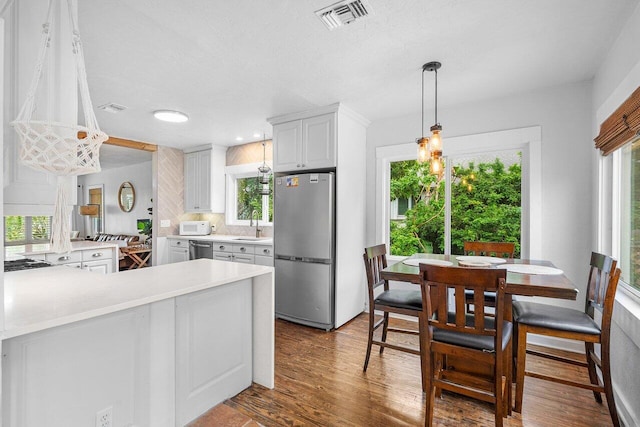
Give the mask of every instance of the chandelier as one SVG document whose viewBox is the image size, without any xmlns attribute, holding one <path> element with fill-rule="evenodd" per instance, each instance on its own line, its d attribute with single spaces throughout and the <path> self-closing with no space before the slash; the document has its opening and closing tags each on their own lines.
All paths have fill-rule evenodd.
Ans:
<svg viewBox="0 0 640 427">
<path fill-rule="evenodd" d="M 442 127 L 438 121 L 437 108 L 437 71 L 441 66 L 441 62 L 433 61 L 423 65 L 422 70 L 422 136 L 416 141 L 418 146 L 418 152 L 417 161 L 422 164 L 430 160 L 430 170 L 432 174 L 442 174 L 442 144 L 441 135 Z M 435 124 L 430 127 L 431 134 L 430 138 L 424 136 L 424 71 L 435 71 Z"/>
<path fill-rule="evenodd" d="M 258 181 L 261 186 L 259 193 L 261 195 L 270 195 L 271 191 L 269 185 L 271 169 L 266 163 L 266 134 L 263 134 L 263 139 L 262 143 L 263 149 L 263 164 L 258 168 L 259 174 Z"/>
</svg>

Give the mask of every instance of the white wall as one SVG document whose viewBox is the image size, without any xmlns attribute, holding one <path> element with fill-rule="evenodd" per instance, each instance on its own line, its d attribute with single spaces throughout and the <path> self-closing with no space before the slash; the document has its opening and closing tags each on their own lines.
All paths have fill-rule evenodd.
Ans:
<svg viewBox="0 0 640 427">
<path fill-rule="evenodd" d="M 105 206 L 105 233 L 138 235 L 136 219 L 152 219 L 146 208 L 152 207 L 152 162 L 148 161 L 140 164 L 104 170 L 99 173 L 80 176 L 78 180 L 78 185 L 83 185 L 84 200 L 79 202 L 85 203 L 88 198 L 88 188 L 92 185 L 100 184 L 104 186 L 103 194 Z M 131 212 L 127 213 L 121 210 L 118 203 L 118 193 L 121 183 L 129 181 L 135 189 L 135 203 Z"/>
<path fill-rule="evenodd" d="M 640 361 L 640 298 L 637 293 L 630 292 L 622 284 L 618 289 L 613 316 L 612 333 L 612 374 L 619 415 L 626 426 L 640 425 L 640 371 L 637 366 Z M 598 134 L 600 124 L 640 85 L 640 50 L 637 45 L 640 38 L 640 6 L 638 6 L 627 22 L 613 46 L 608 53 L 594 79 L 593 87 L 592 120 L 592 137 Z M 614 250 L 612 246 L 610 232 L 612 225 L 611 211 L 608 207 L 611 200 L 611 160 L 609 156 L 603 160 L 594 150 L 593 157 L 593 198 L 598 200 L 598 182 L 602 182 L 603 204 L 607 207 L 598 218 L 597 224 L 600 228 L 600 234 L 595 230 L 592 236 L 593 242 L 599 242 L 603 251 L 610 252 Z M 598 176 L 599 164 L 602 160 L 604 164 L 602 176 Z M 598 207 L 594 205 L 594 213 L 598 211 Z"/>
<path fill-rule="evenodd" d="M 438 114 L 443 126 L 443 144 L 447 143 L 446 137 L 476 134 L 539 125 L 542 130 L 542 227 L 544 234 L 541 238 L 543 255 L 557 266 L 562 269 L 582 292 L 586 288 L 587 274 L 587 264 L 590 256 L 592 223 L 591 202 L 592 195 L 589 187 L 591 172 L 591 154 L 593 147 L 590 124 L 591 84 L 587 82 L 542 90 L 484 102 L 442 109 Z M 367 129 L 367 212 L 375 212 L 375 147 L 412 142 L 420 135 L 421 123 L 420 114 L 375 121 Z M 369 215 L 367 219 L 367 239 L 375 239 L 375 215 Z M 583 306 L 582 301 L 549 301 L 547 302 L 579 308 Z M 372 245 L 380 242 L 366 241 L 367 245 Z M 432 112 L 427 112 L 425 117 L 433 117 Z"/>
</svg>

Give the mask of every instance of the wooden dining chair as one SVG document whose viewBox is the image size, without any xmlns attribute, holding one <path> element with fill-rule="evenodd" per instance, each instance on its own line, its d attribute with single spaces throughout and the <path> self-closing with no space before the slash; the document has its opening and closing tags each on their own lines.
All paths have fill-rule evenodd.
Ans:
<svg viewBox="0 0 640 427">
<path fill-rule="evenodd" d="M 422 354 L 418 348 L 403 346 L 387 342 L 387 334 L 391 332 L 415 335 L 419 335 L 419 329 L 414 330 L 389 327 L 389 313 L 395 313 L 419 318 L 422 314 L 422 298 L 420 290 L 406 290 L 390 289 L 388 281 L 380 278 L 380 271 L 387 267 L 386 250 L 386 244 L 382 244 L 366 248 L 363 256 L 367 276 L 369 304 L 369 321 L 368 342 L 363 371 L 367 371 L 372 345 L 380 346 L 380 355 L 385 348 L 389 348 L 418 355 Z M 374 332 L 382 326 L 381 339 L 374 339 Z M 384 314 L 377 322 L 375 319 L 375 311 L 380 311 Z M 382 291 L 376 297 L 375 292 L 382 285 Z"/>
<path fill-rule="evenodd" d="M 494 404 L 495 426 L 501 426 L 509 411 L 510 368 L 512 345 L 512 323 L 504 320 L 504 294 L 506 283 L 506 269 L 448 267 L 420 264 L 422 298 L 425 314 L 420 320 L 425 324 L 421 329 L 426 332 L 422 335 L 424 353 L 423 362 L 426 375 L 427 389 L 425 419 L 425 426 L 432 426 L 435 395 L 443 389 Z M 490 366 L 490 372 L 483 373 L 473 369 L 466 370 L 459 366 L 454 369 L 448 369 L 446 361 L 447 356 L 452 356 L 471 367 Z M 484 315 L 484 291 L 496 292 L 495 318 Z M 465 288 L 472 292 L 476 309 L 471 315 L 465 311 Z M 453 306 L 455 311 L 448 311 Z"/>
<path fill-rule="evenodd" d="M 616 268 L 616 260 L 608 256 L 593 252 L 591 256 L 589 277 L 584 311 L 532 302 L 518 301 L 513 303 L 513 315 L 517 333 L 516 378 L 516 387 L 515 412 L 521 412 L 524 388 L 524 377 L 527 376 L 571 386 L 592 390 L 597 403 L 602 403 L 601 392 L 605 394 L 611 418 L 615 427 L 620 426 L 613 393 L 610 370 L 610 328 L 616 290 L 621 270 Z M 527 349 L 527 333 L 581 341 L 585 343 L 586 362 L 579 361 Z M 591 383 L 586 383 L 542 374 L 525 370 L 527 353 L 532 355 L 587 368 Z M 600 344 L 600 357 L 594 352 L 594 344 Z M 601 313 L 601 321 L 594 318 L 595 309 Z M 597 373 L 596 366 L 601 370 L 602 382 Z"/>
<path fill-rule="evenodd" d="M 503 258 L 514 258 L 515 244 L 511 242 L 492 242 L 470 241 L 465 241 L 463 245 L 464 255 L 483 256 L 493 256 Z M 485 295 L 485 307 L 495 307 L 495 293 L 491 292 L 487 292 Z M 471 292 L 467 291 L 466 296 L 466 301 L 467 311 L 471 313 L 474 311 L 470 308 L 473 304 L 473 296 Z"/>
</svg>

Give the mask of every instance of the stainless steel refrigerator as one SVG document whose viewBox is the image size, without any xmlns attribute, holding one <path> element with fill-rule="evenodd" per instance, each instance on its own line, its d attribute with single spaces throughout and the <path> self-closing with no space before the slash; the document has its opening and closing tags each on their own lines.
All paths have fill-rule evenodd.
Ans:
<svg viewBox="0 0 640 427">
<path fill-rule="evenodd" d="M 335 238 L 335 173 L 306 173 L 275 177 L 274 203 L 275 300 L 276 317 L 327 330 L 334 328 Z"/>
</svg>

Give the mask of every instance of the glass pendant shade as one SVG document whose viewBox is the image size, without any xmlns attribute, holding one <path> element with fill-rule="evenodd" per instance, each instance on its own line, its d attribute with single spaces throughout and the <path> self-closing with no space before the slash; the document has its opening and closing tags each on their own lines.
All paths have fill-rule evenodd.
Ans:
<svg viewBox="0 0 640 427">
<path fill-rule="evenodd" d="M 430 155 L 429 148 L 429 139 L 425 137 L 421 137 L 417 142 L 418 148 L 418 152 L 417 159 L 418 163 L 424 163 L 429 160 Z"/>
<path fill-rule="evenodd" d="M 441 157 L 442 153 L 442 142 L 440 134 L 441 129 L 438 125 L 431 128 L 433 133 L 429 141 L 429 145 L 430 145 L 429 149 L 431 153 L 432 157 Z"/>
<path fill-rule="evenodd" d="M 442 161 L 440 157 L 434 157 L 431 159 L 430 166 L 430 170 L 431 174 L 435 175 L 439 175 L 442 173 L 443 169 L 442 165 Z"/>
</svg>

